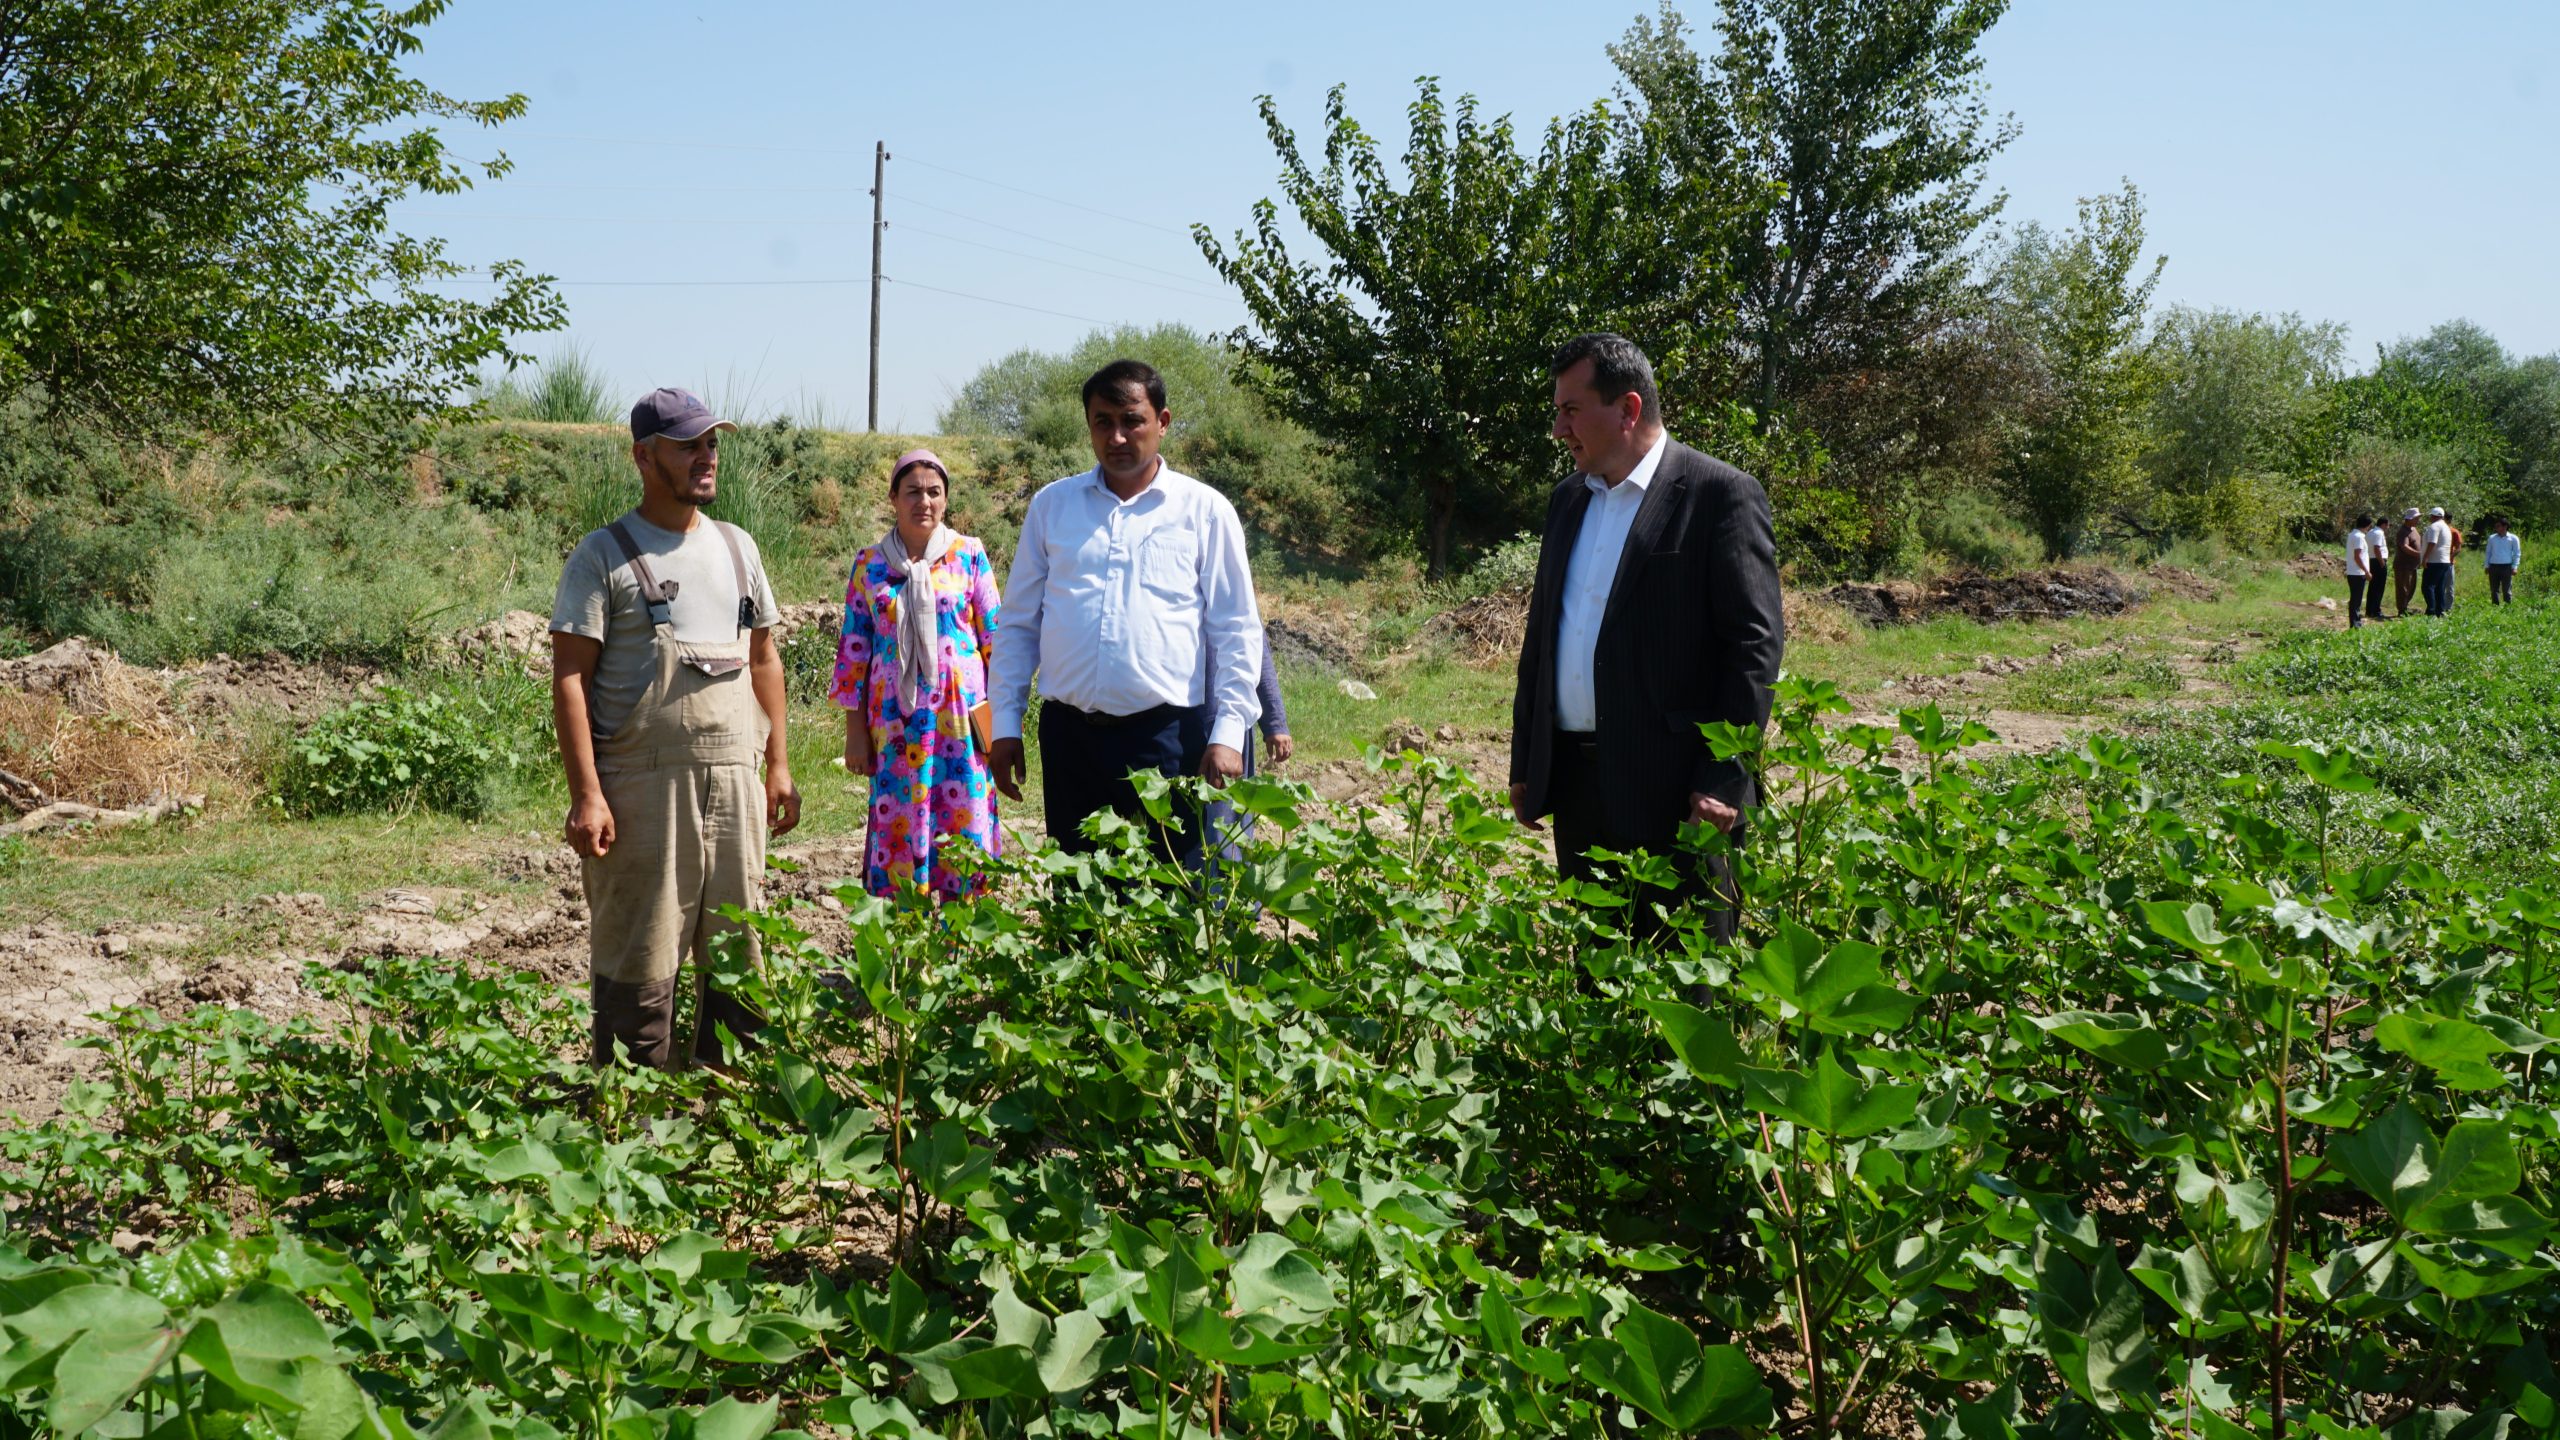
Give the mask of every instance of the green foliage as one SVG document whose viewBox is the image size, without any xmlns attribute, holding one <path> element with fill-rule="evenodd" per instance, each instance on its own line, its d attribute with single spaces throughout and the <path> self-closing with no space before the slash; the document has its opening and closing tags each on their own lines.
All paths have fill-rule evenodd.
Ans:
<svg viewBox="0 0 2560 1440">
<path fill-rule="evenodd" d="M 392 688 L 378 698 L 351 703 L 314 722 L 292 741 L 271 786 L 276 804 L 295 816 L 421 808 L 473 819 L 488 812 L 497 785 L 533 753 L 519 745 L 526 728 L 526 687 L 520 686 L 511 706 L 508 695 L 445 690 L 420 694 Z"/>
<path fill-rule="evenodd" d="M 1994 575 L 2029 569 L 2045 557 L 2045 550 L 2038 538 L 1988 499 L 1977 492 L 1959 492 L 1923 512 L 1918 526 L 1926 548 L 1967 568 Z"/>
<path fill-rule="evenodd" d="M 2200 715 L 2164 711 L 2136 744 L 2146 768 L 2164 784 L 2205 791 L 2225 782 L 2263 787 L 2299 814 L 2314 796 L 2289 764 L 2259 754 L 2257 745 L 2319 735 L 2350 743 L 2376 788 L 2348 805 L 2332 843 L 2359 854 L 2400 843 L 2383 825 L 2397 811 L 2442 817 L 2444 826 L 2419 836 L 2419 857 L 2450 874 L 2481 874 L 2496 883 L 2543 874 L 2560 842 L 2560 699 L 2545 679 L 2560 660 L 2552 600 L 2526 576 L 2519 581 L 2517 606 L 2486 607 L 2476 567 L 2465 565 L 2454 615 L 2440 620 L 2408 619 L 2353 632 L 2285 637 L 2230 678 L 2247 699 Z"/>
<path fill-rule="evenodd" d="M 486 103 L 457 100 L 402 72 L 444 0 L 395 7 L 376 0 L 285 0 L 245 7 L 158 0 L 112 5 L 43 0 L 13 8 L 0 52 L 0 395 L 34 388 L 55 414 L 100 419 L 125 436 L 217 434 L 259 440 L 319 429 L 348 444 L 394 453 L 416 415 L 436 409 L 520 333 L 557 327 L 565 312 L 546 280 L 509 261 L 485 268 L 494 288 L 480 299 L 455 298 L 436 287 L 465 271 L 437 242 L 398 234 L 387 209 L 417 194 L 451 194 L 506 173 L 504 157 L 470 168 L 450 160 L 436 123 L 494 126 L 523 112 L 522 95 Z"/>
<path fill-rule="evenodd" d="M 2129 182 L 2119 195 L 2084 198 L 2077 227 L 2058 237 L 2030 222 L 1993 264 L 1991 285 L 2003 308 L 2036 348 L 2045 374 L 2044 391 L 2029 414 L 2018 448 L 1999 473 L 2000 486 L 2040 536 L 2048 558 L 2062 559 L 2080 548 L 2092 524 L 2137 502 L 2141 488 L 2136 462 L 2142 440 L 2141 419 L 2157 377 L 2142 348 L 2146 312 L 2166 262 L 2164 256 L 2143 270 L 2144 214 L 2140 194 Z"/>
<path fill-rule="evenodd" d="M 1543 541 L 1536 532 L 1524 531 L 1482 554 L 1464 573 L 1440 589 L 1449 603 L 1454 604 L 1490 595 L 1525 593 L 1533 586 Z"/>
<path fill-rule="evenodd" d="M 2139 533 L 2212 533 L 2246 549 L 2264 548 L 2291 537 L 2317 510 L 2311 487 L 2322 460 L 2321 432 L 2325 388 L 2335 381 L 2344 327 L 2275 316 L 2174 307 L 2163 317 L 2149 344 L 2158 385 L 2152 395 L 2144 466 L 2150 486 L 2144 512 L 2127 512 L 2126 519 Z"/>
<path fill-rule="evenodd" d="M 543 979 L 404 960 L 313 972 L 320 1012 L 282 1023 L 234 1008 L 116 1012 L 65 1117 L 0 1133 L 0 1410 L 26 1422 L 169 1412 L 354 1426 L 514 1437 L 757 1433 L 792 1424 L 884 1435 L 1241 1434 L 1278 1437 L 1648 1433 L 1868 1434 L 1905 1409 L 2015 1440 L 2268 1433 L 2274 1411 L 2300 1434 L 2448 1433 L 2464 1414 L 2545 1423 L 2556 1393 L 2541 1340 L 2558 1324 L 2545 1074 L 2560 1080 L 2560 896 L 2425 862 L 2425 822 L 2353 811 L 2385 786 L 2346 750 L 2285 741 L 2253 752 L 2302 788 L 2165 794 L 2120 741 L 1984 766 L 1958 754 L 1988 732 L 1929 708 L 1859 725 L 1830 686 L 1787 680 L 1773 735 L 1712 737 L 1778 779 L 1740 864 L 1746 941 L 1719 947 L 1682 913 L 1666 949 L 1629 947 L 1617 917 L 1673 878 L 1661 859 L 1632 856 L 1620 887 L 1561 886 L 1506 815 L 1445 761 L 1394 760 L 1388 812 L 1320 815 L 1305 788 L 1257 779 L 1229 787 L 1259 838 L 1213 895 L 1153 859 L 1138 826 L 1101 819 L 1096 855 L 1038 854 L 1001 897 L 924 912 L 841 889 L 842 910 L 760 914 L 763 965 L 720 962 L 771 1021 L 735 1075 L 592 1072 L 560 1058 L 584 1033 L 578 998 Z M 103 1243 L 148 1195 L 159 1220 L 138 1258 Z M 2330 636 L 2293 658 L 2358 663 L 2358 637 Z M 1156 814 L 1202 798 L 1189 782 L 1147 788 Z"/>
<path fill-rule="evenodd" d="M 424 506 L 399 510 L 349 500 L 304 513 L 292 524 L 236 513 L 160 536 L 143 572 L 102 593 L 79 598 L 79 608 L 45 627 L 55 633 L 88 633 L 109 644 L 134 663 L 167 665 L 208 659 L 218 653 L 245 656 L 275 652 L 302 661 L 338 660 L 390 665 L 420 658 L 433 633 L 484 617 L 548 584 L 550 561 L 535 537 L 491 524 L 467 508 Z M 148 603 L 114 604 L 125 595 Z"/>
<path fill-rule="evenodd" d="M 1349 115 L 1340 86 L 1327 96 L 1322 168 L 1312 164 L 1268 97 L 1260 105 L 1292 216 L 1324 259 L 1295 260 L 1278 205 L 1257 203 L 1253 230 L 1223 245 L 1205 224 L 1194 229 L 1203 253 L 1242 297 L 1254 324 L 1235 338 L 1253 363 L 1246 375 L 1282 412 L 1357 458 L 1384 483 L 1413 498 L 1406 517 L 1435 579 L 1450 575 L 1462 542 L 1494 540 L 1537 522 L 1557 468 L 1540 419 L 1551 384 L 1545 367 L 1562 341 L 1577 332 L 1613 328 L 1638 341 L 1674 383 L 1728 334 L 1725 277 L 1713 260 L 1731 246 L 1741 207 L 1722 187 L 1726 171 L 1687 172 L 1672 162 L 1655 127 L 1613 119 L 1603 107 L 1551 123 L 1535 156 L 1520 151 L 1510 119 L 1480 120 L 1472 96 L 1444 105 L 1437 80 L 1425 79 L 1412 106 L 1402 164 L 1392 170 L 1375 137 Z"/>
<path fill-rule="evenodd" d="M 1965 281 L 1969 240 L 2001 203 L 1983 195 L 1986 165 L 2016 134 L 2012 122 L 1991 123 L 1980 80 L 1982 38 L 2006 10 L 2006 0 L 1720 0 L 1713 54 L 1699 55 L 1678 9 L 1666 0 L 1656 18 L 1639 20 L 1609 52 L 1641 116 L 1663 132 L 1662 151 L 1673 174 L 1752 201 L 1748 216 L 1709 257 L 1739 292 L 1738 336 L 1749 354 L 1739 393 L 1768 422 L 1832 377 L 1898 365 L 1934 328 L 1933 315 Z M 1702 388 L 1730 395 L 1721 374 Z"/>
<path fill-rule="evenodd" d="M 537 367 L 529 385 L 512 372 L 479 386 L 473 403 L 491 418 L 556 423 L 606 424 L 622 418 L 623 410 L 607 377 L 584 347 L 563 345 Z"/>
<path fill-rule="evenodd" d="M 2546 525 L 2560 521 L 2560 354 L 2528 358 L 2511 357 L 2492 336 L 2468 320 L 2443 323 L 2424 336 L 2401 341 L 2384 352 L 2381 371 L 2397 371 L 2465 413 L 2485 421 L 2494 433 L 2506 481 L 2494 502 Z"/>
</svg>

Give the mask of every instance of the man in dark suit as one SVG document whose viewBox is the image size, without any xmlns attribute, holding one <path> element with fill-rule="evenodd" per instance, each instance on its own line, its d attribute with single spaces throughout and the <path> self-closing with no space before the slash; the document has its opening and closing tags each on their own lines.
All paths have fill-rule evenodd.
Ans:
<svg viewBox="0 0 2560 1440">
<path fill-rule="evenodd" d="M 1616 334 L 1592 334 L 1569 340 L 1553 361 L 1555 434 L 1579 467 L 1551 496 L 1517 680 L 1510 775 L 1514 812 L 1528 825 L 1552 816 L 1560 871 L 1572 878 L 1593 878 L 1589 847 L 1674 854 L 1683 822 L 1707 824 L 1738 840 L 1757 795 L 1753 775 L 1738 761 L 1717 760 L 1699 731 L 1704 722 L 1765 726 L 1784 649 L 1782 606 L 1768 498 L 1755 478 L 1671 440 L 1663 427 L 1651 365 L 1639 348 Z M 1674 902 L 1713 902 L 1716 934 L 1730 939 L 1736 920 L 1729 864 L 1717 857 L 1683 865 L 1684 882 Z M 1630 923 L 1640 935 L 1660 932 L 1649 902 Z"/>
</svg>

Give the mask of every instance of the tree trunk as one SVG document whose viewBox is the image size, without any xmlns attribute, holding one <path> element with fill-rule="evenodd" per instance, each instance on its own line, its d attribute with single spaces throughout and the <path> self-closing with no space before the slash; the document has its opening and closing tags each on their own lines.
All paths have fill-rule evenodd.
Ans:
<svg viewBox="0 0 2560 1440">
<path fill-rule="evenodd" d="M 1434 581 L 1447 579 L 1457 506 L 1455 487 L 1434 487 L 1430 494 L 1428 528 L 1428 578 Z"/>
</svg>

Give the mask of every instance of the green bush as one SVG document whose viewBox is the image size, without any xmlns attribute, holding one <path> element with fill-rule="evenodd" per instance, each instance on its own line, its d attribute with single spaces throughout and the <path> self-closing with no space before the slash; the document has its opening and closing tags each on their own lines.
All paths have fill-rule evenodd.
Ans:
<svg viewBox="0 0 2560 1440">
<path fill-rule="evenodd" d="M 388 510 L 348 502 L 284 519 L 242 513 L 165 540 L 133 602 L 98 596 L 56 633 L 85 629 L 136 663 L 162 665 L 204 660 L 213 654 L 279 653 L 298 660 L 398 664 L 420 657 L 437 634 L 512 608 L 540 605 L 556 577 L 557 561 L 534 524 L 443 503 Z"/>
<path fill-rule="evenodd" d="M 1928 550 L 1968 568 L 1988 574 L 2006 574 L 2038 565 L 2044 558 L 2043 544 L 2030 530 L 1997 505 L 1977 493 L 1960 492 L 1921 512 L 1918 523 L 1920 536 Z"/>
<path fill-rule="evenodd" d="M 523 760 L 509 743 L 507 718 L 498 705 L 483 697 L 413 693 L 393 688 L 374 700 L 360 701 L 330 713 L 309 727 L 288 746 L 282 771 L 274 778 L 273 801 L 296 816 L 419 808 L 475 819 L 489 812 L 499 782 Z"/>
<path fill-rule="evenodd" d="M 1445 587 L 1450 603 L 1460 603 L 1488 595 L 1527 590 L 1534 582 L 1541 545 L 1540 536 L 1524 531 L 1490 550 Z"/>
</svg>

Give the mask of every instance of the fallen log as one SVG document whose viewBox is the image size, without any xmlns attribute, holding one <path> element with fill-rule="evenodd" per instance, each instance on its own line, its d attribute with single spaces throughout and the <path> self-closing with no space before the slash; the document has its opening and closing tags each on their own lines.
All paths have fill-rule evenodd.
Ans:
<svg viewBox="0 0 2560 1440">
<path fill-rule="evenodd" d="M 22 813 L 38 810 L 52 802 L 40 786 L 5 769 L 0 769 L 0 799 Z"/>
<path fill-rule="evenodd" d="M 161 821 L 203 806 L 203 795 L 180 797 L 161 797 L 131 809 L 113 809 L 72 802 L 55 802 L 38 807 L 19 820 L 0 827 L 0 839 L 32 835 L 42 831 L 86 824 L 105 829 Z"/>
</svg>

